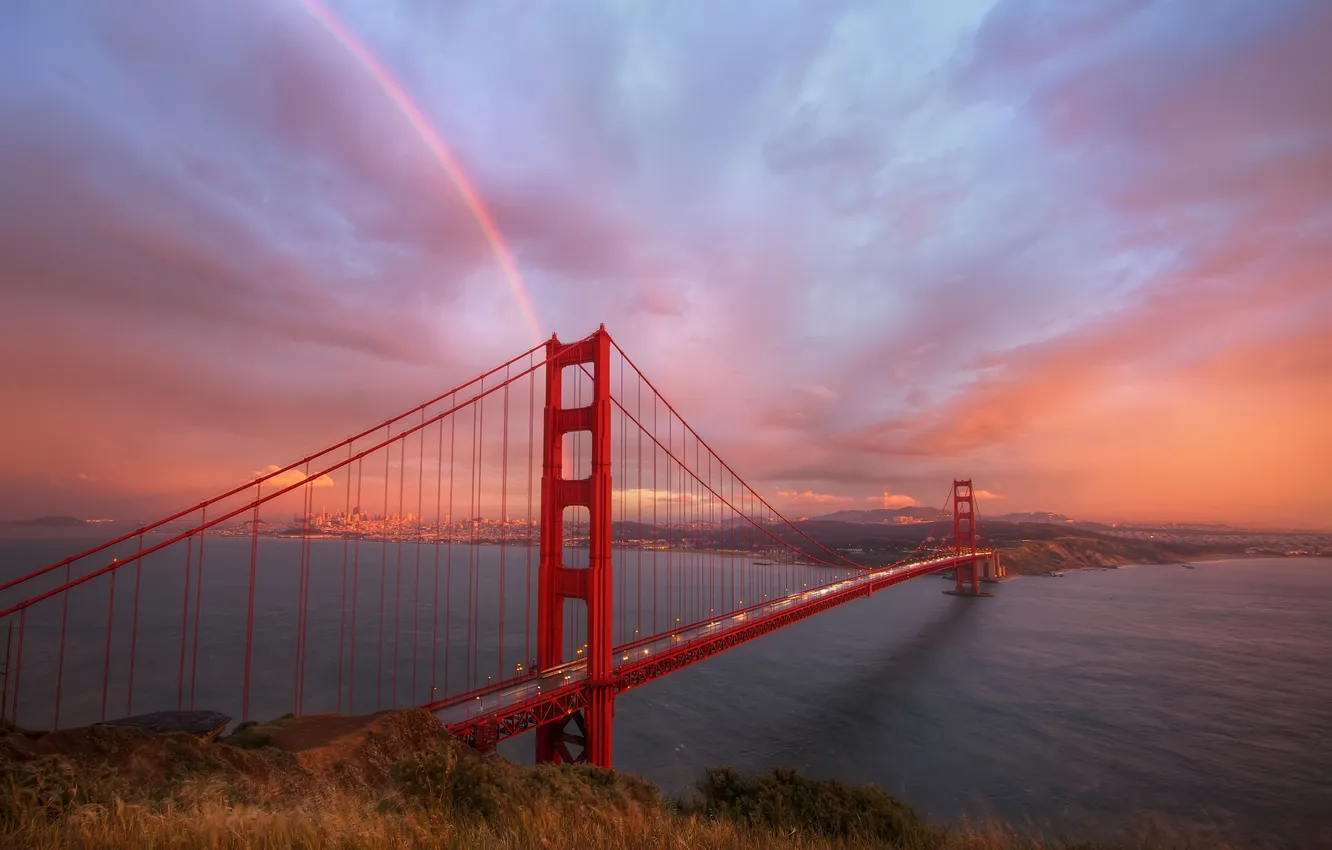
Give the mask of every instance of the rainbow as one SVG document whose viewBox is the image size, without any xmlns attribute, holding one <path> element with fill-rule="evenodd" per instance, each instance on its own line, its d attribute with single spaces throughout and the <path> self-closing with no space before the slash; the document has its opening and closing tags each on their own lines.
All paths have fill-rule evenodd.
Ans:
<svg viewBox="0 0 1332 850">
<path fill-rule="evenodd" d="M 480 228 L 505 276 L 536 344 L 544 338 L 528 291 L 512 253 L 484 202 L 471 184 L 458 161 L 441 137 L 405 90 L 345 24 L 340 20 L 319 0 L 296 0 L 364 69 L 407 120 L 448 176 Z"/>
</svg>

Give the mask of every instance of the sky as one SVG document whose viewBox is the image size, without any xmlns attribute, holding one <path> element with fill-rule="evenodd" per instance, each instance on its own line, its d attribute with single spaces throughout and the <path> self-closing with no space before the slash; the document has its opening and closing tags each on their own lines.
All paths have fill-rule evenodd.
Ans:
<svg viewBox="0 0 1332 850">
<path fill-rule="evenodd" d="M 16 0 L 0 9 L 0 446 L 0 519 L 55 513 L 150 517 L 185 506 L 390 415 L 533 345 L 534 334 L 578 338 L 603 323 L 672 403 L 773 504 L 794 515 L 882 504 L 937 503 L 953 477 L 972 477 L 989 513 L 1048 509 L 1086 519 L 1208 521 L 1332 529 L 1332 51 L 1332 4 L 1320 1 L 981 0 L 521 3 L 514 0 L 330 2 L 328 10 L 376 58 L 450 149 L 511 250 L 536 326 L 459 189 L 385 89 L 300 0 L 159 3 Z"/>
</svg>

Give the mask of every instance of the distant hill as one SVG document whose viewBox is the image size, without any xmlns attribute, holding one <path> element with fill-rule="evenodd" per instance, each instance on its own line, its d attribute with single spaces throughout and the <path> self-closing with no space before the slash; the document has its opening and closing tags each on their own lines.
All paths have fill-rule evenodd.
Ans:
<svg viewBox="0 0 1332 850">
<path fill-rule="evenodd" d="M 933 521 L 938 515 L 937 509 L 921 506 L 913 506 L 899 509 L 842 510 L 812 518 L 816 520 L 864 524 L 898 523 L 904 520 Z M 1032 523 L 1058 525 L 1066 525 L 1074 522 L 1069 516 L 1050 512 L 1024 512 L 990 515 L 982 512 L 982 521 L 994 521 L 1014 523 Z"/>
<path fill-rule="evenodd" d="M 902 518 L 914 520 L 933 521 L 938 515 L 937 509 L 917 506 L 897 509 L 842 510 L 814 518 L 816 520 L 868 524 L 901 522 Z"/>
<path fill-rule="evenodd" d="M 1010 513 L 994 516 L 983 516 L 982 519 L 1015 523 L 1031 523 L 1064 524 L 1074 522 L 1071 518 L 1064 515 L 1047 512 L 1023 512 L 1019 513 Z"/>
<path fill-rule="evenodd" d="M 1053 522 L 1048 514 L 1037 514 L 1037 522 L 1012 522 L 982 517 L 980 544 L 998 549 L 1010 574 L 1034 574 L 1075 567 L 1096 567 L 1130 563 L 1173 563 L 1196 558 L 1243 554 L 1245 543 L 1221 540 L 1204 542 L 1139 540 L 1110 536 L 1077 523 Z M 911 554 L 933 530 L 937 543 L 948 543 L 952 535 L 951 521 L 942 527 L 928 523 L 841 521 L 823 518 L 800 522 L 800 530 L 824 546 L 848 554 L 853 560 L 866 565 L 888 564 Z M 857 516 L 871 512 L 850 511 L 842 513 Z"/>
<path fill-rule="evenodd" d="M 48 516 L 21 520 L 0 520 L 0 525 L 11 526 L 44 527 L 69 527 L 86 525 L 87 521 L 71 516 Z"/>
<path fill-rule="evenodd" d="M 820 521 L 828 521 L 858 524 L 900 523 L 907 520 L 932 522 L 938 515 L 937 509 L 921 506 L 914 506 L 899 509 L 842 510 L 811 518 Z M 1066 515 L 1050 512 L 1019 512 L 991 515 L 981 510 L 982 522 L 997 522 L 1057 525 L 1066 526 L 1071 524 L 1089 528 L 1103 527 L 1100 523 L 1077 522 Z"/>
</svg>

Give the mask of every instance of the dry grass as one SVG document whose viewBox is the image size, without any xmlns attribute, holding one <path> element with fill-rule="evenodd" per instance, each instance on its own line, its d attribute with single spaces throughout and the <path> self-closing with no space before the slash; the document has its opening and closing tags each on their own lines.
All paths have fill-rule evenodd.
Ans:
<svg viewBox="0 0 1332 850">
<path fill-rule="evenodd" d="M 1034 844 L 999 826 L 973 830 L 946 830 L 923 823 L 911 810 L 884 794 L 782 774 L 750 779 L 725 771 L 711 772 L 701 785 L 703 799 L 682 808 L 637 778 L 585 766 L 521 768 L 478 756 L 454 743 L 426 712 L 391 712 L 368 718 L 319 717 L 281 720 L 244 730 L 231 744 L 202 742 L 184 735 L 157 735 L 116 727 L 92 727 L 33 738 L 0 735 L 0 848 L 532 848 L 536 850 L 623 848 L 716 848 L 730 850 L 897 847 L 918 850 L 1093 850 L 1092 844 Z M 1225 846 L 1209 838 L 1189 838 L 1147 830 L 1107 846 L 1136 850 L 1211 850 Z"/>
<path fill-rule="evenodd" d="M 441 814 L 411 811 L 382 813 L 370 807 L 336 806 L 313 811 L 272 811 L 256 807 L 207 804 L 191 808 L 154 811 L 142 806 L 120 805 L 109 807 L 87 805 L 58 820 L 31 822 L 5 834 L 6 846 L 41 848 L 245 848 L 327 847 L 332 848 L 678 848 L 714 847 L 747 850 L 774 846 L 779 836 L 751 831 L 737 825 L 681 818 L 662 813 L 641 813 L 613 818 L 567 817 L 550 810 L 521 812 L 495 825 L 483 820 L 450 818 Z M 781 840 L 781 846 L 808 848 L 849 846 L 796 836 Z"/>
<path fill-rule="evenodd" d="M 1003 829 L 945 833 L 925 843 L 889 844 L 869 839 L 832 840 L 795 829 L 781 832 L 665 812 L 634 812 L 610 818 L 564 813 L 545 808 L 514 813 L 497 822 L 412 810 L 388 811 L 348 801 L 308 810 L 271 808 L 218 802 L 161 808 L 124 804 L 80 806 L 59 819 L 36 818 L 8 826 L 0 835 L 4 847 L 50 849 L 62 848 L 191 848 L 418 848 L 518 848 L 536 850 L 608 850 L 626 848 L 757 850 L 761 848 L 865 850 L 884 847 L 925 848 L 932 850 L 1098 850 L 1102 847 L 1129 850 L 1224 850 L 1226 845 L 1207 840 L 1144 834 L 1107 845 L 1060 842 L 1037 844 L 1009 835 Z"/>
</svg>

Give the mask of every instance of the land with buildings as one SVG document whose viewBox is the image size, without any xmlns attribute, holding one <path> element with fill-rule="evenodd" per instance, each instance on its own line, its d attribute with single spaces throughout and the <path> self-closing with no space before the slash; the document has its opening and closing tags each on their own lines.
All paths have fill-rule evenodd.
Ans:
<svg viewBox="0 0 1332 850">
<path fill-rule="evenodd" d="M 1332 534 L 1297 530 L 1260 530 L 1201 524 L 1113 524 L 1077 521 L 1057 514 L 1031 513 L 983 519 L 977 545 L 997 548 L 1009 575 L 1036 574 L 1078 568 L 1107 567 L 1137 563 L 1169 563 L 1222 558 L 1332 556 Z M 723 520 L 689 518 L 647 523 L 621 518 L 612 523 L 615 548 L 653 550 L 702 550 L 717 553 L 744 553 L 763 558 L 829 560 L 839 556 L 867 566 L 886 565 L 922 552 L 937 553 L 952 545 L 952 520 L 933 511 L 915 507 L 896 510 L 842 511 L 815 518 L 802 517 L 791 525 L 774 517 L 729 515 Z M 539 520 L 525 517 L 451 516 L 433 518 L 353 509 L 349 511 L 321 511 L 304 516 L 238 520 L 209 529 L 208 535 L 382 540 L 429 545 L 475 545 L 536 546 L 539 540 Z M 565 522 L 565 546 L 584 549 L 589 544 L 586 519 Z M 68 528 L 92 522 L 69 517 L 21 522 L 26 527 Z M 177 534 L 183 529 L 168 525 L 157 529 L 160 534 Z"/>
</svg>

